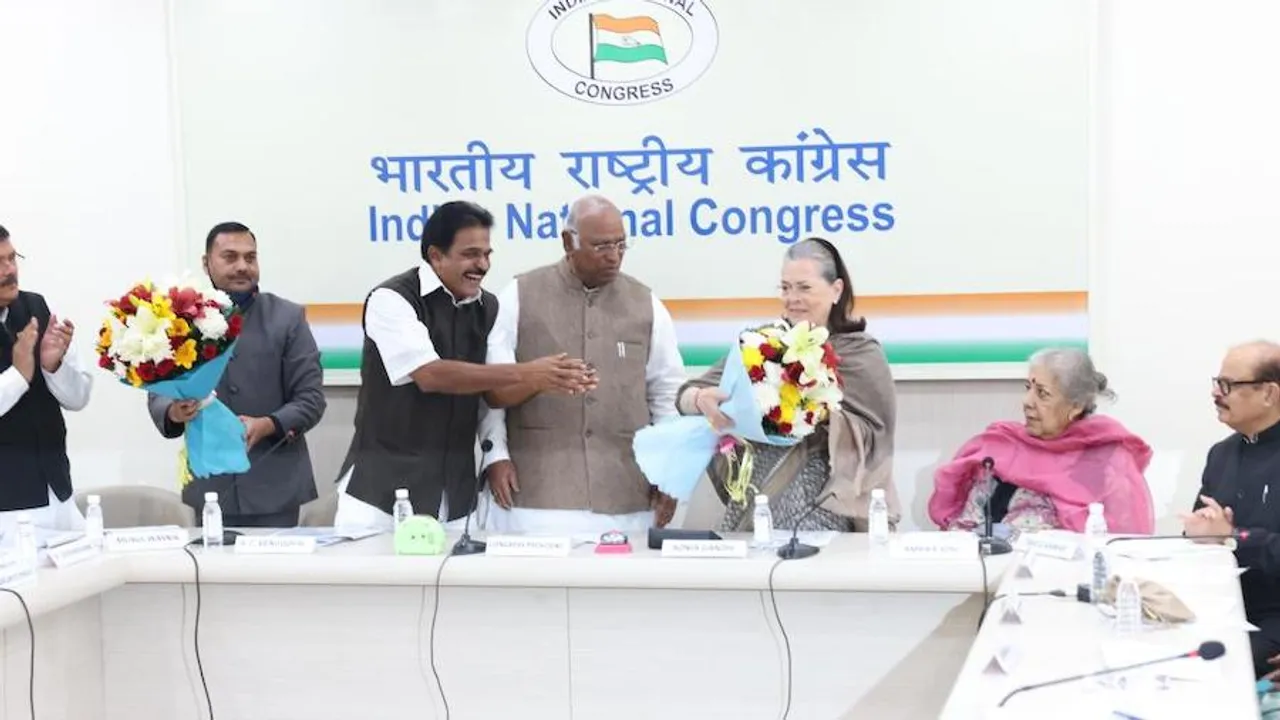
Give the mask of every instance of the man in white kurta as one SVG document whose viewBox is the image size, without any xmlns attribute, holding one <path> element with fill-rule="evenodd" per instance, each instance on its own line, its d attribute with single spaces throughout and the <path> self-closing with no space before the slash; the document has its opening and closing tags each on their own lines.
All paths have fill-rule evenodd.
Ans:
<svg viewBox="0 0 1280 720">
<path fill-rule="evenodd" d="M 646 425 L 676 417 L 675 395 L 686 378 L 671 315 L 648 287 L 620 271 L 628 240 L 618 207 L 602 197 L 588 195 L 573 204 L 562 236 L 565 255 L 559 262 L 518 276 L 499 296 L 499 313 L 488 341 L 487 363 L 515 363 L 557 351 L 579 356 L 596 368 L 595 387 L 584 394 L 543 394 L 526 387 L 507 387 L 485 395 L 494 409 L 483 420 L 479 434 L 493 445 L 481 463 L 494 504 L 487 521 L 488 532 L 513 533 L 603 534 L 614 529 L 636 534 L 670 521 L 676 501 L 656 491 L 637 466 L 631 447 L 635 432 Z"/>
</svg>

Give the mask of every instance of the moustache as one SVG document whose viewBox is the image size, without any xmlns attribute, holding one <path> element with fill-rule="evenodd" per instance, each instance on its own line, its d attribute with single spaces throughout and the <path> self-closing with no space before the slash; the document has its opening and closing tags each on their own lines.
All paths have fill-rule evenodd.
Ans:
<svg viewBox="0 0 1280 720">
<path fill-rule="evenodd" d="M 0 287 L 4 287 L 17 285 L 17 281 L 18 279 L 16 275 L 8 275 L 0 278 Z"/>
</svg>

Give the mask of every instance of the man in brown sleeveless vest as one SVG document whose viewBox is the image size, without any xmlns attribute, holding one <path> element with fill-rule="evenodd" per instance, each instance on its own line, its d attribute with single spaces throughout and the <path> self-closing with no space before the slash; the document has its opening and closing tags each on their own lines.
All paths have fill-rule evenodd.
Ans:
<svg viewBox="0 0 1280 720">
<path fill-rule="evenodd" d="M 628 240 L 619 208 L 600 196 L 587 196 L 572 205 L 562 237 L 565 255 L 559 262 L 519 275 L 499 297 L 499 314 L 488 340 L 487 363 L 517 363 L 558 351 L 578 355 L 595 367 L 596 386 L 583 395 L 543 394 L 528 386 L 510 386 L 485 394 L 492 411 L 480 431 L 494 445 L 485 458 L 486 477 L 497 507 L 490 515 L 488 530 L 502 532 L 602 533 L 615 529 L 636 533 L 670 521 L 676 502 L 652 488 L 635 461 L 632 444 L 637 429 L 677 414 L 674 395 L 686 377 L 670 315 L 648 287 L 620 271 Z"/>
</svg>

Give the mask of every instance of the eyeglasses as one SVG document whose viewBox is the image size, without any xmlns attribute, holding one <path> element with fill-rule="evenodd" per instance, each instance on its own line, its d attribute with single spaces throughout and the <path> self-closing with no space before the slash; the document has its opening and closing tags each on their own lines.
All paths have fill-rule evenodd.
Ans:
<svg viewBox="0 0 1280 720">
<path fill-rule="evenodd" d="M 1221 377 L 1215 377 L 1211 379 L 1215 390 L 1222 395 L 1228 395 L 1237 387 L 1270 383 L 1279 381 L 1271 379 L 1234 380 Z"/>
<path fill-rule="evenodd" d="M 586 246 L 599 255 L 604 255 L 611 251 L 615 251 L 620 254 L 624 253 L 628 248 L 628 242 L 624 238 L 623 240 L 611 241 L 600 243 L 586 243 Z M 569 232 L 580 239 L 582 238 L 576 230 L 569 230 Z"/>
<path fill-rule="evenodd" d="M 17 267 L 18 261 L 27 259 L 24 255 L 15 251 L 7 256 L 0 256 L 0 268 L 8 266 Z"/>
</svg>

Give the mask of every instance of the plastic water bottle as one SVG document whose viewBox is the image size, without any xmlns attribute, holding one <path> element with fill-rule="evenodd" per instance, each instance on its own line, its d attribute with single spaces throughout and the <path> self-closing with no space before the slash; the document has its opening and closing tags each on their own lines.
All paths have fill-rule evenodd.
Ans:
<svg viewBox="0 0 1280 720">
<path fill-rule="evenodd" d="M 753 535 L 752 546 L 759 548 L 769 548 L 773 542 L 773 519 L 768 496 L 764 494 L 757 494 L 754 499 L 753 522 Z"/>
<path fill-rule="evenodd" d="M 202 535 L 203 543 L 206 548 L 219 547 L 223 545 L 223 517 L 216 492 L 206 492 L 204 496 L 204 504 L 202 518 Z"/>
<path fill-rule="evenodd" d="M 872 548 L 886 548 L 890 540 L 890 534 L 887 502 L 885 498 L 885 492 L 881 487 L 872 490 L 869 508 L 869 533 Z"/>
<path fill-rule="evenodd" d="M 1143 621 L 1140 590 L 1137 582 L 1130 577 L 1125 577 L 1118 585 L 1115 604 L 1116 616 L 1116 632 L 1121 635 L 1133 635 L 1141 632 L 1143 627 Z"/>
<path fill-rule="evenodd" d="M 94 547 L 101 548 L 103 543 L 104 521 L 100 495 L 92 494 L 87 497 L 87 505 L 85 515 L 85 536 Z"/>
<path fill-rule="evenodd" d="M 1103 548 L 1098 548 L 1093 551 L 1091 566 L 1090 601 L 1096 605 L 1106 587 L 1109 571 L 1107 560 Z"/>
<path fill-rule="evenodd" d="M 1104 513 L 1104 507 L 1102 503 L 1091 503 L 1088 507 L 1088 513 L 1084 530 L 1084 555 L 1086 564 L 1088 580 L 1090 584 L 1092 597 L 1096 598 L 1102 589 L 1098 584 L 1097 569 L 1099 553 L 1105 553 L 1108 529 Z M 1105 586 L 1107 571 L 1105 554 L 1102 559 L 1103 565 L 1101 583 Z"/>
<path fill-rule="evenodd" d="M 37 568 L 38 554 L 36 532 L 32 518 L 30 514 L 24 512 L 19 514 L 17 518 L 16 535 L 17 550 L 21 561 L 25 567 L 33 570 Z"/>
<path fill-rule="evenodd" d="M 415 512 L 409 499 L 409 492 L 407 488 L 400 488 L 395 490 L 395 500 L 392 513 L 395 528 L 397 528 L 407 519 L 411 518 Z"/>
</svg>

